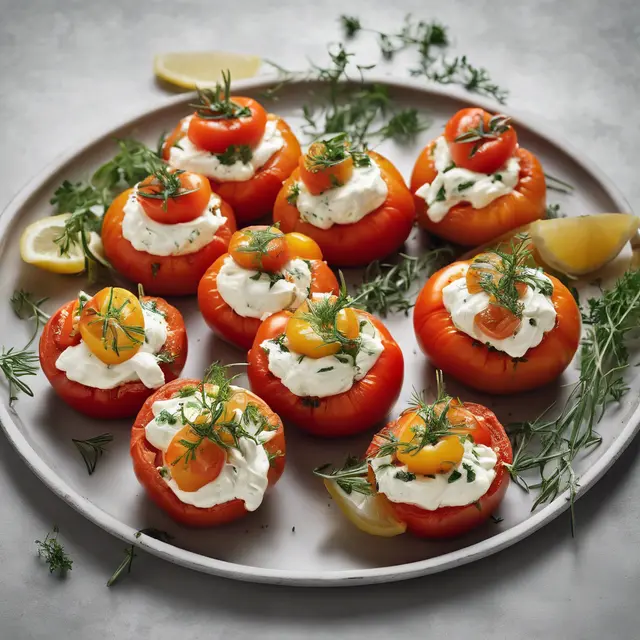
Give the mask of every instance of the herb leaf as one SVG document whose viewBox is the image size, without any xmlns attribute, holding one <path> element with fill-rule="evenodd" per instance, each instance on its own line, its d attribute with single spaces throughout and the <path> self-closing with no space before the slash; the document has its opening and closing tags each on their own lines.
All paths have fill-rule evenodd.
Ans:
<svg viewBox="0 0 640 640">
<path fill-rule="evenodd" d="M 88 474 L 91 475 L 95 470 L 98 460 L 105 451 L 105 446 L 114 440 L 112 433 L 103 433 L 103 434 L 85 440 L 75 439 L 71 440 L 80 453 L 86 466 Z"/>
<path fill-rule="evenodd" d="M 63 546 L 58 540 L 59 528 L 54 524 L 53 531 L 47 534 L 44 541 L 36 540 L 35 543 L 38 547 L 38 555 L 43 558 L 48 565 L 50 573 L 57 571 L 62 575 L 68 571 L 72 570 L 72 566 L 73 562 L 65 552 Z"/>
</svg>

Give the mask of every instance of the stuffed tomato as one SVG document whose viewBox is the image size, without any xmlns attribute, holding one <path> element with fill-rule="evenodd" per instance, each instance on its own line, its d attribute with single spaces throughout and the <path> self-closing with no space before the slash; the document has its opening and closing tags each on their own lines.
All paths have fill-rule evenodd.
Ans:
<svg viewBox="0 0 640 640">
<path fill-rule="evenodd" d="M 267 114 L 264 108 L 255 100 L 245 97 L 230 96 L 230 80 L 227 75 L 224 86 L 218 85 L 214 90 L 204 89 L 198 90 L 198 100 L 193 114 L 181 120 L 164 144 L 163 157 L 172 167 L 200 173 L 208 177 L 215 191 L 232 206 L 240 227 L 271 213 L 277 195 L 283 183 L 297 165 L 301 150 L 297 139 L 285 121 L 273 114 Z"/>
<path fill-rule="evenodd" d="M 245 349 L 251 348 L 262 319 L 283 310 L 295 311 L 310 295 L 318 293 L 338 293 L 338 283 L 333 273 L 322 259 L 322 254 L 317 244 L 309 238 L 297 233 L 283 234 L 277 227 L 252 226 L 237 232 L 232 236 L 228 253 L 223 255 L 207 270 L 198 287 L 198 303 L 203 316 L 213 331 L 230 342 Z"/>
<path fill-rule="evenodd" d="M 267 401 L 283 418 L 296 424 L 301 429 L 321 437 L 341 437 L 365 431 L 383 420 L 396 401 L 402 387 L 404 362 L 401 350 L 384 325 L 370 314 L 350 307 L 350 298 L 342 290 L 339 296 L 316 295 L 305 302 L 294 312 L 281 312 L 268 317 L 260 327 L 248 356 L 248 374 L 252 389 Z"/>
<path fill-rule="evenodd" d="M 468 246 L 481 245 L 511 230 L 544 217 L 546 205 L 546 189 L 544 173 L 539 162 L 533 154 L 518 146 L 517 135 L 510 118 L 502 115 L 492 115 L 479 108 L 468 108 L 458 112 L 448 121 L 443 135 L 428 144 L 417 159 L 411 178 L 411 190 L 415 195 L 418 223 L 431 233 L 458 244 Z"/>
<path fill-rule="evenodd" d="M 366 453 L 371 491 L 380 499 L 411 534 L 427 538 L 447 538 L 461 535 L 477 527 L 495 512 L 505 495 L 509 482 L 509 474 L 505 465 L 512 464 L 512 450 L 508 437 L 494 413 L 482 405 L 455 400 L 442 395 L 435 404 L 428 404 L 422 400 L 402 413 L 396 421 L 390 423 L 375 436 Z"/>
<path fill-rule="evenodd" d="M 135 415 L 153 391 L 179 375 L 187 358 L 187 338 L 184 322 L 180 312 L 161 298 L 135 295 L 121 288 L 107 287 L 92 297 L 82 293 L 76 300 L 70 301 L 55 312 L 44 327 L 39 346 L 39 356 L 42 369 L 58 396 L 76 410 L 91 417 L 109 419 L 129 417 Z"/>
<path fill-rule="evenodd" d="M 210 370 L 204 381 L 185 379 L 176 380 L 164 386 L 148 398 L 138 415 L 131 431 L 130 451 L 136 476 L 153 502 L 178 523 L 195 527 L 210 527 L 230 522 L 258 509 L 268 488 L 275 484 L 283 472 L 285 461 L 285 442 L 282 422 L 264 401 L 249 391 L 230 385 L 222 367 L 215 366 L 215 374 Z"/>
<path fill-rule="evenodd" d="M 300 232 L 314 239 L 320 247 L 329 265 L 352 266 L 364 265 L 393 253 L 405 242 L 412 228 L 415 211 L 413 199 L 397 169 L 385 158 L 374 152 L 359 152 L 352 149 L 346 134 L 341 134 L 329 140 L 319 141 L 311 145 L 307 154 L 300 158 L 299 167 L 287 180 L 280 191 L 274 209 L 274 220 L 284 232 Z"/>
<path fill-rule="evenodd" d="M 196 292 L 199 280 L 210 265 L 226 251 L 231 236 L 236 230 L 234 213 L 229 205 L 212 191 L 208 180 L 199 174 L 171 170 L 161 165 L 154 173 L 131 189 L 127 190 L 115 199 L 105 214 L 102 230 L 102 238 L 105 254 L 116 270 L 132 281 L 143 285 L 148 293 L 167 295 L 188 295 Z"/>
<path fill-rule="evenodd" d="M 421 348 L 434 365 L 472 387 L 489 393 L 508 394 L 539 387 L 558 378 L 571 361 L 579 345 L 581 328 L 580 311 L 569 290 L 556 278 L 528 265 L 530 255 L 523 240 L 506 252 L 499 251 L 484 253 L 469 261 L 455 262 L 433 275 L 419 294 L 414 311 L 414 329 Z"/>
</svg>

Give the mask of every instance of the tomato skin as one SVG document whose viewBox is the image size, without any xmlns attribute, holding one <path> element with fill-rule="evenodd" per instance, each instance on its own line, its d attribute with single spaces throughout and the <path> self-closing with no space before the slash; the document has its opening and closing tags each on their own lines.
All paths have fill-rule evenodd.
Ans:
<svg viewBox="0 0 640 640">
<path fill-rule="evenodd" d="M 299 170 L 294 171 L 282 187 L 274 207 L 274 222 L 280 222 L 280 227 L 285 233 L 299 232 L 310 237 L 318 243 L 329 265 L 350 266 L 365 265 L 377 259 L 381 259 L 397 250 L 406 240 L 412 228 L 415 215 L 415 206 L 413 199 L 400 174 L 390 161 L 375 152 L 369 152 L 370 157 L 380 166 L 382 176 L 388 187 L 387 199 L 380 207 L 354 224 L 336 225 L 328 229 L 321 229 L 301 220 L 297 207 L 287 201 L 291 185 L 300 180 Z"/>
<path fill-rule="evenodd" d="M 516 154 L 520 161 L 520 169 L 519 182 L 511 193 L 498 198 L 483 208 L 475 209 L 468 203 L 462 202 L 452 207 L 442 221 L 437 223 L 430 220 L 427 214 L 428 207 L 423 199 L 415 196 L 418 223 L 429 232 L 452 242 L 465 246 L 476 246 L 486 243 L 500 235 L 545 216 L 546 200 L 546 186 L 543 170 L 535 155 L 524 149 L 518 147 Z M 415 194 L 416 190 L 426 183 L 431 183 L 437 175 L 431 152 L 436 141 L 431 141 L 419 156 L 413 170 L 410 183 L 411 192 Z"/>
<path fill-rule="evenodd" d="M 132 190 L 128 189 L 118 196 L 112 203 L 104 217 L 102 232 L 102 239 L 106 256 L 116 270 L 132 282 L 141 283 L 147 293 L 162 295 L 190 295 L 195 293 L 200 279 L 210 265 L 226 251 L 231 237 L 236 230 L 235 216 L 231 208 L 223 199 L 220 205 L 221 215 L 227 218 L 210 243 L 195 253 L 176 256 L 156 256 L 149 253 L 136 250 L 127 239 L 123 237 L 122 226 L 124 215 L 124 207 Z M 159 265 L 154 275 L 154 265 Z"/>
<path fill-rule="evenodd" d="M 39 355 L 41 368 L 58 396 L 75 410 L 93 418 L 108 419 L 124 418 L 134 416 L 146 400 L 154 391 L 144 386 L 142 382 L 128 382 L 110 390 L 96 389 L 68 379 L 65 373 L 56 368 L 55 363 L 60 355 L 70 344 L 64 333 L 68 328 L 67 319 L 76 303 L 74 300 L 65 304 L 54 313 L 44 327 L 39 344 Z M 167 339 L 163 348 L 177 356 L 172 363 L 161 363 L 160 367 L 164 373 L 166 381 L 172 381 L 180 375 L 186 361 L 188 347 L 186 330 L 182 314 L 163 299 L 146 296 L 141 299 L 148 301 L 155 301 L 159 310 L 166 314 L 168 329 Z M 75 338 L 75 345 L 80 342 L 79 333 Z"/>
<path fill-rule="evenodd" d="M 184 118 L 176 126 L 169 134 L 166 138 L 163 144 L 162 149 L 162 157 L 165 162 L 169 163 L 170 152 L 171 148 L 182 139 L 187 135 L 185 131 L 183 131 L 182 127 Z"/>
<path fill-rule="evenodd" d="M 384 325 L 376 318 L 365 312 L 361 312 L 376 328 L 381 334 L 384 350 L 372 368 L 362 380 L 355 382 L 351 389 L 344 393 L 324 398 L 314 398 L 314 403 L 304 403 L 300 397 L 293 394 L 268 370 L 268 357 L 260 345 L 264 340 L 271 339 L 283 333 L 292 314 L 288 312 L 281 312 L 271 316 L 263 322 L 258 331 L 252 347 L 248 355 L 248 376 L 253 391 L 268 401 L 275 411 L 285 419 L 295 423 L 300 429 L 324 438 L 337 438 L 366 431 L 384 419 L 397 400 L 402 386 L 404 371 L 404 360 L 400 348 Z"/>
<path fill-rule="evenodd" d="M 455 327 L 442 301 L 442 288 L 457 278 L 462 277 L 463 270 L 471 261 L 453 263 L 434 274 L 427 282 L 418 296 L 414 311 L 414 328 L 420 348 L 429 358 L 435 367 L 456 378 L 470 387 L 493 394 L 510 394 L 535 388 L 546 384 L 557 378 L 569 365 L 579 346 L 581 326 L 580 312 L 570 292 L 559 280 L 546 273 L 555 287 L 551 298 L 557 313 L 556 325 L 551 331 L 547 332 L 539 345 L 529 350 L 525 355 L 526 361 L 515 361 L 504 352 L 492 351 Z"/>
<path fill-rule="evenodd" d="M 271 273 L 279 272 L 291 258 L 289 247 L 284 234 L 276 228 L 265 225 L 253 225 L 237 231 L 232 237 L 229 244 L 228 251 L 236 263 L 243 268 L 260 270 Z M 252 242 L 252 232 L 267 231 L 276 236 L 267 244 L 266 251 L 262 254 L 257 251 L 250 250 Z"/>
<path fill-rule="evenodd" d="M 267 114 L 264 108 L 256 100 L 246 97 L 230 97 L 231 101 L 242 107 L 249 108 L 251 116 L 239 118 L 214 120 L 199 117 L 196 111 L 190 122 L 187 135 L 194 145 L 209 152 L 219 154 L 225 152 L 230 145 L 247 145 L 251 147 L 256 147 L 264 135 L 267 119 Z"/>
<path fill-rule="evenodd" d="M 245 349 L 250 349 L 261 323 L 260 319 L 240 316 L 226 303 L 219 293 L 217 287 L 217 276 L 225 260 L 229 254 L 224 254 L 208 269 L 200 282 L 198 289 L 198 302 L 200 310 L 208 326 L 217 334 L 229 342 Z M 312 276 L 311 293 L 331 293 L 337 296 L 339 289 L 337 279 L 326 263 L 318 260 L 311 260 L 311 266 Z"/>
<path fill-rule="evenodd" d="M 487 129 L 492 115 L 480 108 L 475 107 L 460 110 L 448 121 L 445 127 L 444 136 L 447 141 L 452 159 L 456 165 L 472 171 L 489 174 L 496 172 L 513 154 L 517 146 L 517 135 L 512 125 L 496 138 L 473 142 L 455 142 L 455 138 L 473 128 L 477 128 L 481 120 Z"/>
<path fill-rule="evenodd" d="M 145 426 L 153 419 L 152 406 L 154 402 L 171 398 L 184 386 L 201 386 L 203 382 L 193 379 L 179 379 L 169 383 L 159 389 L 147 399 L 138 414 L 131 431 L 130 451 L 136 476 L 153 502 L 178 523 L 192 527 L 206 528 L 224 524 L 239 519 L 248 513 L 242 500 L 237 499 L 209 508 L 201 508 L 181 502 L 161 477 L 157 469 L 157 457 L 160 452 L 147 441 L 145 435 Z M 269 422 L 277 428 L 276 435 L 264 445 L 266 451 L 273 454 L 282 453 L 275 458 L 268 474 L 269 488 L 278 481 L 284 469 L 286 452 L 284 432 L 281 420 L 262 400 L 250 392 L 244 391 L 252 396 L 252 401 L 260 405 L 269 418 Z"/>
<path fill-rule="evenodd" d="M 480 404 L 465 402 L 463 407 L 471 412 L 482 425 L 491 435 L 492 447 L 497 455 L 496 475 L 488 491 L 477 501 L 481 509 L 475 504 L 453 507 L 442 507 L 431 511 L 412 505 L 387 501 L 399 519 L 407 524 L 407 530 L 418 537 L 438 539 L 459 536 L 479 526 L 495 512 L 505 495 L 509 484 L 509 475 L 504 465 L 512 463 L 512 448 L 504 429 L 493 412 Z M 375 436 L 366 453 L 367 458 L 374 457 L 380 446 L 386 442 L 383 436 L 390 433 L 398 434 L 400 427 L 399 420 L 390 423 Z"/>
</svg>

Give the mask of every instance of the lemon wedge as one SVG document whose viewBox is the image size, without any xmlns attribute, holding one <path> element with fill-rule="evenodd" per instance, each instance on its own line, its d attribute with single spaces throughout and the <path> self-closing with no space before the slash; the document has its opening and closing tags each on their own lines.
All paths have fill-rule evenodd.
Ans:
<svg viewBox="0 0 640 640">
<path fill-rule="evenodd" d="M 327 490 L 347 518 L 359 529 L 371 535 L 383 537 L 393 537 L 406 532 L 406 524 L 398 520 L 388 504 L 386 498 L 378 494 L 374 495 L 366 495 L 354 492 L 347 494 L 338 486 L 336 481 L 325 479 L 324 483 Z"/>
<path fill-rule="evenodd" d="M 210 51 L 206 52 L 173 52 L 156 55 L 154 59 L 154 72 L 157 77 L 171 84 L 187 89 L 192 89 L 214 85 L 222 79 L 222 71 L 229 71 L 232 79 L 236 80 L 255 76 L 261 64 L 261 59 L 256 56 L 217 51 Z"/>
<path fill-rule="evenodd" d="M 632 214 L 610 213 L 602 213 L 593 215 L 535 221 L 529 228 L 529 233 L 536 250 L 543 262 L 559 272 L 575 277 L 596 271 L 615 258 L 626 244 L 634 237 L 638 229 L 640 219 Z"/>
<path fill-rule="evenodd" d="M 71 244 L 67 254 L 61 254 L 60 246 L 54 241 L 63 234 L 66 222 L 71 215 L 67 213 L 41 219 L 31 224 L 25 228 L 20 239 L 20 254 L 23 261 L 48 271 L 63 274 L 77 274 L 85 270 L 85 257 L 80 244 Z M 92 232 L 89 241 L 89 246 L 93 254 L 99 259 L 103 259 L 103 252 L 102 243 L 98 234 Z"/>
</svg>

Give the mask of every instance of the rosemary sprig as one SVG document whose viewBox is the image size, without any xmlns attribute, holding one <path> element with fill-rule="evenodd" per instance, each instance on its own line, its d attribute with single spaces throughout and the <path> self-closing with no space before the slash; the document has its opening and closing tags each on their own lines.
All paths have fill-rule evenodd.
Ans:
<svg viewBox="0 0 640 640">
<path fill-rule="evenodd" d="M 362 284 L 358 286 L 356 293 L 359 300 L 359 306 L 372 313 L 376 313 L 384 317 L 389 313 L 404 312 L 406 316 L 415 303 L 415 297 L 408 294 L 419 278 L 428 277 L 447 263 L 448 259 L 454 254 L 451 246 L 443 246 L 429 251 L 420 256 L 415 257 L 400 253 L 399 260 L 396 264 L 389 264 L 376 261 L 369 264 L 365 271 Z"/>
<path fill-rule="evenodd" d="M 366 151 L 360 150 L 353 148 L 347 134 L 343 132 L 331 138 L 323 139 L 312 144 L 307 155 L 307 165 L 311 171 L 317 171 L 331 167 L 340 164 L 349 157 L 351 157 L 356 167 L 365 167 L 370 166 L 371 160 Z"/>
<path fill-rule="evenodd" d="M 640 324 L 640 269 L 625 273 L 610 290 L 604 292 L 603 297 L 588 299 L 588 309 L 583 318 L 587 329 L 580 348 L 580 377 L 559 415 L 554 418 L 548 416 L 549 409 L 535 420 L 509 425 L 509 432 L 514 446 L 514 458 L 509 470 L 514 480 L 525 489 L 539 491 L 532 509 L 551 501 L 568 489 L 571 509 L 572 531 L 575 531 L 574 503 L 579 487 L 579 480 L 572 465 L 576 457 L 598 446 L 602 439 L 595 429 L 609 405 L 620 400 L 628 390 L 623 374 L 629 366 L 628 341 L 637 334 Z M 540 480 L 534 484 L 528 484 L 522 475 L 533 470 L 538 472 Z"/>
<path fill-rule="evenodd" d="M 173 199 L 196 192 L 198 188 L 190 189 L 183 188 L 180 178 L 184 171 L 180 170 L 171 170 L 167 165 L 161 165 L 156 168 L 152 175 L 152 181 L 143 183 L 136 192 L 138 196 L 149 199 L 158 199 L 163 201 L 163 211 L 167 210 L 169 199 Z"/>
<path fill-rule="evenodd" d="M 33 294 L 27 291 L 22 289 L 15 290 L 10 300 L 11 305 L 15 314 L 21 319 L 35 321 L 34 333 L 25 348 L 29 347 L 35 339 L 40 329 L 47 321 L 51 315 L 41 309 L 41 305 L 49 299 L 47 297 L 35 299 Z"/>
<path fill-rule="evenodd" d="M 63 545 L 58 540 L 59 528 L 54 524 L 53 531 L 48 533 L 43 541 L 37 540 L 35 542 L 38 547 L 38 556 L 42 557 L 49 566 L 49 572 L 58 571 L 60 575 L 64 575 L 68 571 L 72 570 L 72 566 L 73 562 L 69 556 L 65 553 Z"/>
<path fill-rule="evenodd" d="M 22 392 L 33 398 L 33 392 L 29 386 L 22 380 L 23 377 L 36 375 L 39 369 L 39 358 L 37 353 L 25 347 L 19 350 L 12 348 L 7 349 L 3 346 L 0 351 L 0 370 L 4 375 L 9 385 L 10 407 L 16 399 L 17 401 L 17 393 Z"/>
<path fill-rule="evenodd" d="M 232 101 L 230 92 L 231 80 L 230 71 L 222 71 L 223 84 L 217 83 L 215 89 L 197 89 L 198 102 L 188 105 L 195 108 L 197 116 L 203 119 L 210 120 L 225 120 L 251 116 L 251 111 L 248 107 L 242 106 Z"/>
<path fill-rule="evenodd" d="M 544 173 L 547 189 L 557 191 L 561 193 L 569 194 L 573 194 L 575 187 L 568 183 L 562 180 L 547 173 Z"/>
<path fill-rule="evenodd" d="M 341 468 L 333 468 L 330 463 L 321 466 L 314 469 L 313 473 L 317 476 L 328 480 L 335 481 L 340 488 L 347 494 L 358 493 L 365 495 L 372 495 L 375 493 L 373 488 L 367 479 L 368 465 L 367 461 L 361 461 L 357 458 L 349 455 Z"/>
<path fill-rule="evenodd" d="M 112 433 L 104 433 L 102 434 L 85 440 L 75 439 L 71 438 L 73 443 L 80 453 L 87 469 L 88 474 L 91 475 L 95 470 L 98 460 L 105 451 L 105 446 L 114 440 Z"/>
<path fill-rule="evenodd" d="M 498 139 L 500 135 L 508 131 L 511 127 L 511 118 L 501 114 L 497 114 L 492 116 L 486 126 L 482 118 L 476 127 L 472 127 L 455 137 L 454 141 L 460 143 L 466 143 L 475 142 L 469 153 L 469 158 L 473 157 L 477 152 L 481 145 L 487 140 Z"/>
</svg>

